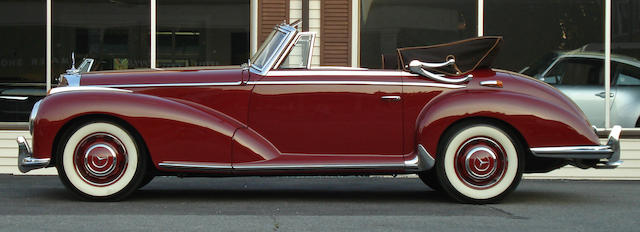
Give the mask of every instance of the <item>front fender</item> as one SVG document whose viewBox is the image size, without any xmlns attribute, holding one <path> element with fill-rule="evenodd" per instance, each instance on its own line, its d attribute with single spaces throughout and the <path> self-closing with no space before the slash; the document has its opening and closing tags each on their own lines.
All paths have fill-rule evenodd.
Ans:
<svg viewBox="0 0 640 232">
<path fill-rule="evenodd" d="M 231 138 L 236 129 L 245 125 L 215 110 L 189 102 L 177 99 L 169 99 L 148 95 L 117 91 L 71 91 L 52 94 L 43 99 L 34 122 L 33 147 L 34 157 L 44 158 L 55 153 L 55 140 L 63 131 L 75 119 L 100 115 L 114 117 L 124 121 L 134 128 L 144 140 L 154 164 L 164 161 L 196 161 L 222 163 L 229 163 L 231 154 Z"/>
<path fill-rule="evenodd" d="M 529 147 L 588 145 L 598 145 L 598 139 L 593 130 L 585 121 L 584 117 L 570 107 L 541 99 L 524 93 L 492 90 L 476 90 L 456 91 L 440 96 L 424 107 L 418 119 L 417 126 L 418 140 L 434 158 L 437 151 L 440 137 L 444 134 L 445 130 L 455 123 L 465 119 L 476 118 L 489 118 L 501 121 L 511 126 L 521 134 Z"/>
</svg>

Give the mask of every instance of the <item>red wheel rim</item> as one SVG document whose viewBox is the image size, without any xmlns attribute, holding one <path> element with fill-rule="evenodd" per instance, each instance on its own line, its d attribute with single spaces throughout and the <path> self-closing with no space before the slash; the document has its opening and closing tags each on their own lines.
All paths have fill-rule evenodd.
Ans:
<svg viewBox="0 0 640 232">
<path fill-rule="evenodd" d="M 475 189 L 486 189 L 498 184 L 503 177 L 508 166 L 507 156 L 502 147 L 492 139 L 484 137 L 476 137 L 465 141 L 457 150 L 455 160 L 455 170 L 458 177 L 461 180 L 468 186 Z"/>
<path fill-rule="evenodd" d="M 74 154 L 74 166 L 79 176 L 88 184 L 96 186 L 107 186 L 117 181 L 124 173 L 127 167 L 127 152 L 122 142 L 112 135 L 107 133 L 95 133 L 87 136 L 81 140 L 76 147 Z"/>
</svg>

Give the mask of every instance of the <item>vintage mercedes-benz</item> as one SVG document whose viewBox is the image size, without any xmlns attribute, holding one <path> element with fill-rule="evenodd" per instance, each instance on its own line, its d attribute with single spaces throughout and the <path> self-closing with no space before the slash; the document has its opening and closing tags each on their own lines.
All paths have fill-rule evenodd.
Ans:
<svg viewBox="0 0 640 232">
<path fill-rule="evenodd" d="M 217 67 L 119 71 L 79 72 L 75 68 L 60 76 L 60 85 L 34 106 L 30 119 L 32 149 L 23 137 L 19 137 L 19 168 L 23 172 L 46 167 L 56 167 L 64 185 L 82 198 L 93 200 L 121 200 L 159 175 L 200 176 L 362 175 L 416 174 L 433 189 L 444 192 L 457 201 L 469 203 L 489 203 L 499 201 L 516 188 L 523 173 L 546 172 L 568 164 L 584 168 L 614 168 L 619 165 L 619 127 L 614 127 L 606 145 L 601 145 L 598 137 L 579 108 L 555 88 L 538 80 L 517 73 L 491 69 L 490 64 L 502 39 L 498 37 L 483 37 L 441 45 L 398 49 L 396 54 L 386 57 L 387 69 L 375 70 L 346 67 L 310 67 L 315 34 L 308 32 L 298 32 L 295 25 L 283 24 L 276 27 L 248 64 L 237 67 Z"/>
</svg>

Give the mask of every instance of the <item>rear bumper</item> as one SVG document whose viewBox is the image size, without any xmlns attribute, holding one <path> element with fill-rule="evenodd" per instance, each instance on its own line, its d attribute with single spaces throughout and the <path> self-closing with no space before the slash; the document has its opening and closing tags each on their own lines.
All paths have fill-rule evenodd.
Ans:
<svg viewBox="0 0 640 232">
<path fill-rule="evenodd" d="M 585 146 L 576 146 L 554 147 L 539 147 L 530 149 L 533 155 L 537 157 L 554 158 L 577 159 L 581 159 L 600 160 L 600 162 L 593 168 L 608 169 L 616 168 L 622 164 L 620 157 L 620 145 L 619 138 L 621 131 L 621 127 L 616 125 L 612 129 L 609 135 L 607 145 Z"/>
<path fill-rule="evenodd" d="M 21 173 L 26 173 L 35 169 L 43 168 L 48 166 L 50 162 L 50 158 L 45 158 L 41 159 L 37 158 L 33 158 L 30 146 L 24 137 L 21 136 L 17 138 L 18 148 L 18 167 Z"/>
</svg>

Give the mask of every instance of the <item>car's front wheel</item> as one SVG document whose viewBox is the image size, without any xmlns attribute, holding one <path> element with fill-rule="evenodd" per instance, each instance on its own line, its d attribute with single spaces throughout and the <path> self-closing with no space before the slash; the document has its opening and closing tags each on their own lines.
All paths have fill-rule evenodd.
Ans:
<svg viewBox="0 0 640 232">
<path fill-rule="evenodd" d="M 459 202 L 480 204 L 497 202 L 501 200 L 516 188 L 521 179 L 524 166 L 524 159 L 521 145 L 507 128 L 501 127 L 496 124 L 472 122 L 456 125 L 445 133 L 444 138 L 436 164 L 437 176 L 444 191 L 450 196 Z"/>
<path fill-rule="evenodd" d="M 142 182 L 145 175 L 147 162 L 144 156 L 144 150 L 133 135 L 121 126 L 110 121 L 92 121 L 74 125 L 65 133 L 60 141 L 58 152 L 59 156 L 56 165 L 61 181 L 70 189 L 79 196 L 85 199 L 96 200 L 119 200 L 134 192 Z"/>
</svg>

